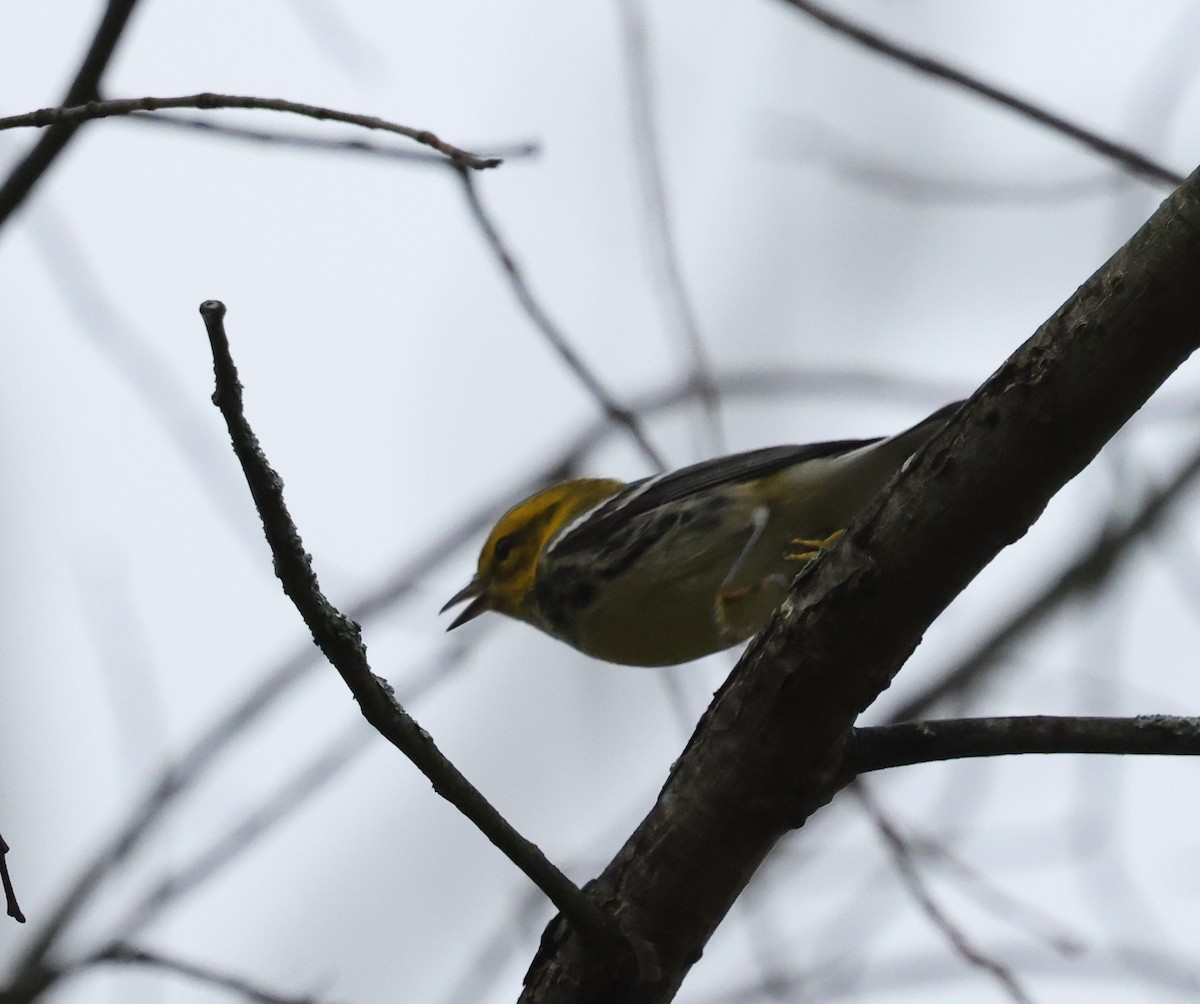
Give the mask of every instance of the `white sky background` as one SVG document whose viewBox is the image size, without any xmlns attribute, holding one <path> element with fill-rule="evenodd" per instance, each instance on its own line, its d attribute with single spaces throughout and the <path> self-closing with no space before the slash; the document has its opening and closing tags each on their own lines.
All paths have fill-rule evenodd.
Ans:
<svg viewBox="0 0 1200 1004">
<path fill-rule="evenodd" d="M 86 128 L 2 236 L 0 277 L 3 629 L 0 633 L 0 828 L 29 925 L 0 924 L 0 966 L 7 966 L 68 881 L 164 766 L 306 637 L 298 616 L 281 594 L 211 394 L 211 360 L 197 304 L 221 298 L 249 412 L 331 599 L 350 605 L 473 508 L 516 488 L 599 412 L 516 305 L 449 171 L 363 157 L 287 150 L 112 120 Z M 721 413 L 728 448 L 893 432 L 976 386 L 1117 247 L 1166 195 L 1037 126 L 861 51 L 777 2 L 649 4 L 659 141 L 683 271 L 716 371 L 849 371 L 923 381 L 894 395 L 848 379 L 827 392 L 727 401 Z M 290 98 L 395 119 L 472 149 L 532 141 L 541 151 L 476 179 L 536 293 L 601 379 L 625 400 L 673 384 L 687 362 L 655 286 L 637 175 L 616 3 L 167 3 L 144 0 L 104 82 L 112 97 L 219 92 Z M 512 867 L 380 738 L 278 827 L 136 936 L 137 943 L 321 1000 L 446 1002 L 473 967 L 485 974 L 463 1000 L 512 1001 L 549 912 Z M 1194 764 L 1031 759 L 893 771 L 872 786 L 903 832 L 940 840 L 989 883 L 1044 917 L 1012 923 L 937 860 L 926 873 L 940 902 L 985 953 L 1008 966 L 1037 1001 L 1192 1000 L 1199 982 L 1200 862 Z M 455 641 L 472 644 L 458 671 L 410 705 L 444 750 L 516 825 L 580 882 L 602 867 L 646 809 L 732 655 L 679 671 L 690 723 L 679 721 L 659 672 L 598 665 L 523 626 L 487 618 L 447 639 L 436 610 L 471 574 L 475 539 L 401 604 L 363 625 L 373 665 L 402 691 Z M 856 801 L 845 797 L 780 848 L 685 983 L 680 1001 L 711 1001 L 774 976 L 809 978 L 810 998 L 792 985 L 780 1000 L 939 1001 L 1004 1000 L 997 981 L 960 960 L 906 892 Z M 1186 172 L 1200 151 L 1196 8 L 1184 2 L 873 2 L 842 9 Z M 1189 713 L 1198 698 L 1193 501 L 1099 601 L 1072 608 L 1013 656 L 973 713 Z M 1166 475 L 1191 448 L 1195 363 L 1187 365 L 1143 415 L 943 617 L 880 706 L 894 706 L 1057 570 L 1115 503 Z M 91 948 L 153 882 L 185 865 L 345 733 L 367 734 L 334 671 L 321 664 L 230 751 L 71 930 L 69 946 Z M 0 115 L 55 104 L 73 75 L 101 5 L 61 0 L 0 7 Z M 186 980 L 108 968 L 64 983 L 54 1001 L 216 1002 L 228 995 Z M 858 176 L 850 161 L 922 179 L 1036 186 L 1080 181 L 1068 196 L 918 197 Z M 653 419 L 650 434 L 674 464 L 697 459 L 696 410 Z M 218 113 L 214 121 L 389 142 L 388 138 L 264 113 Z M 634 478 L 645 461 L 617 435 L 587 459 L 587 472 Z M 180 452 L 147 386 L 193 434 L 192 459 Z M 11 163 L 35 135 L 0 134 L 0 157 Z M 1084 948 L 1068 959 L 1048 947 L 1045 930 Z M 150 355 L 160 368 L 147 384 L 128 361 Z M 512 937 L 484 961 L 479 953 L 506 926 Z"/>
</svg>

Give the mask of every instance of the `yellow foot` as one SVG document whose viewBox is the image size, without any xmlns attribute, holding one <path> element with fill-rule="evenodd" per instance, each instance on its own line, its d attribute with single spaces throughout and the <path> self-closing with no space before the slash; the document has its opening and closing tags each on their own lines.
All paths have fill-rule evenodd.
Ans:
<svg viewBox="0 0 1200 1004">
<path fill-rule="evenodd" d="M 844 535 L 845 530 L 841 529 L 823 539 L 794 539 L 789 542 L 789 549 L 784 552 L 784 559 L 788 561 L 806 562 L 816 557 L 820 552 L 828 549 Z"/>
<path fill-rule="evenodd" d="M 720 636 L 731 644 L 738 642 L 748 635 L 744 624 L 739 627 L 729 622 L 729 608 L 754 595 L 762 593 L 768 584 L 765 580 L 748 587 L 734 588 L 723 588 L 718 592 L 714 606 L 714 616 Z"/>
<path fill-rule="evenodd" d="M 728 608 L 748 596 L 752 590 L 748 588 L 740 588 L 736 589 L 722 589 L 717 595 L 714 606 L 714 616 L 720 636 L 732 641 L 736 640 L 736 631 L 728 619 Z"/>
</svg>

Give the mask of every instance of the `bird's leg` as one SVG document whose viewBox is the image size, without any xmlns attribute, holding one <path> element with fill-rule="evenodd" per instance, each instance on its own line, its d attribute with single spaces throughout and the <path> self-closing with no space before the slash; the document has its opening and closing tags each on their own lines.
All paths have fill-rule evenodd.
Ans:
<svg viewBox="0 0 1200 1004">
<path fill-rule="evenodd" d="M 729 608 L 744 600 L 761 594 L 769 587 L 777 589 L 779 585 L 770 577 L 752 585 L 735 589 L 724 589 L 719 592 L 715 603 L 714 612 L 720 635 L 731 644 L 741 640 L 754 630 L 753 626 L 740 628 L 729 621 Z"/>
<path fill-rule="evenodd" d="M 833 546 L 845 533 L 845 529 L 840 529 L 823 539 L 794 539 L 789 542 L 789 549 L 784 552 L 784 559 L 788 561 L 807 562 L 814 558 L 821 552 Z"/>
<path fill-rule="evenodd" d="M 752 515 L 751 531 L 749 536 L 718 589 L 714 604 L 714 616 L 720 635 L 733 643 L 743 638 L 746 633 L 729 622 L 728 613 L 730 606 L 762 591 L 768 585 L 766 581 L 743 587 L 733 588 L 732 583 L 766 528 L 769 518 L 769 510 L 764 506 L 759 506 Z"/>
</svg>

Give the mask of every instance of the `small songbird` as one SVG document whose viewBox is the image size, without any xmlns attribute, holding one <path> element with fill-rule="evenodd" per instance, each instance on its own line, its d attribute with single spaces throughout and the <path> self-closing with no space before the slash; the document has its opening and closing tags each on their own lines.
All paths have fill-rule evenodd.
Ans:
<svg viewBox="0 0 1200 1004">
<path fill-rule="evenodd" d="M 596 658 L 616 663 L 656 666 L 686 662 L 742 642 L 765 626 L 801 566 L 838 538 L 860 510 L 946 421 L 962 402 L 954 402 L 893 437 L 773 447 L 720 457 L 630 483 L 585 477 L 549 486 L 515 505 L 499 519 L 483 546 L 475 576 L 443 609 L 471 600 L 450 626 L 451 630 L 490 610 L 522 620 Z"/>
</svg>

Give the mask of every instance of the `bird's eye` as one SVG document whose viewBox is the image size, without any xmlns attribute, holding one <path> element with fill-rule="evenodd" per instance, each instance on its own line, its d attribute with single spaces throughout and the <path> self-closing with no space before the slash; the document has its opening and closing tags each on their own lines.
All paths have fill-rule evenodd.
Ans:
<svg viewBox="0 0 1200 1004">
<path fill-rule="evenodd" d="M 494 549 L 494 558 L 497 563 L 503 563 L 511 556 L 515 543 L 514 536 L 510 534 L 499 539 L 496 543 Z"/>
</svg>

